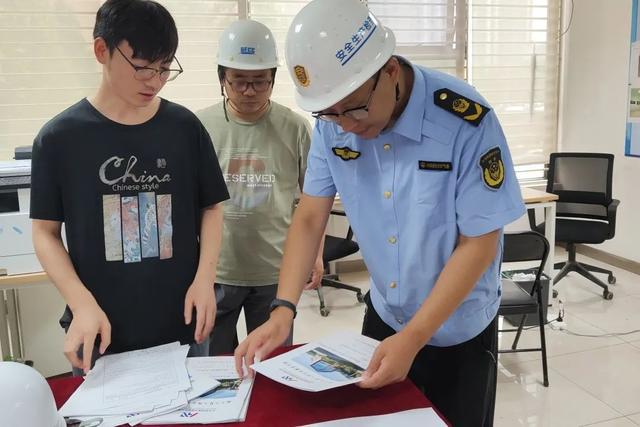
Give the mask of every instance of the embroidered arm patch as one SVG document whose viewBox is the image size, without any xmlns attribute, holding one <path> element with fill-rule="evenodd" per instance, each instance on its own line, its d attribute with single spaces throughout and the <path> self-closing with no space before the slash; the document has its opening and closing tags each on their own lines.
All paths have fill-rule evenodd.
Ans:
<svg viewBox="0 0 640 427">
<path fill-rule="evenodd" d="M 487 187 L 493 190 L 499 189 L 503 185 L 505 174 L 504 165 L 501 156 L 501 149 L 498 147 L 494 147 L 481 156 L 479 163 L 482 173 L 482 179 Z"/>
</svg>

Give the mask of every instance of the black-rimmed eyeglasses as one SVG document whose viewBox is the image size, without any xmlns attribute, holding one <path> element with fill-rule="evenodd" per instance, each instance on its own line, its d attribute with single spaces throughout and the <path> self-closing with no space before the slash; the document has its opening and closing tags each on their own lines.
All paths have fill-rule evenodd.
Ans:
<svg viewBox="0 0 640 427">
<path fill-rule="evenodd" d="M 231 87 L 234 92 L 239 93 L 243 93 L 251 86 L 255 92 L 264 92 L 268 90 L 272 85 L 272 80 L 263 79 L 250 81 L 242 80 L 229 80 L 225 78 L 225 80 Z"/>
<path fill-rule="evenodd" d="M 178 77 L 184 70 L 176 57 L 173 57 L 180 68 L 178 69 L 170 69 L 162 67 L 158 69 L 153 67 L 141 66 L 136 65 L 130 61 L 124 53 L 116 46 L 116 48 L 124 58 L 135 70 L 134 77 L 136 80 L 145 81 L 150 79 L 158 75 L 161 81 L 166 82 L 171 81 Z"/>
<path fill-rule="evenodd" d="M 380 74 L 379 70 L 375 76 L 374 84 L 369 94 L 368 99 L 365 105 L 348 109 L 341 113 L 327 112 L 315 112 L 311 113 L 312 117 L 325 121 L 336 122 L 340 121 L 340 116 L 344 116 L 354 120 L 362 120 L 367 118 L 369 114 L 369 105 L 378 83 Z"/>
</svg>

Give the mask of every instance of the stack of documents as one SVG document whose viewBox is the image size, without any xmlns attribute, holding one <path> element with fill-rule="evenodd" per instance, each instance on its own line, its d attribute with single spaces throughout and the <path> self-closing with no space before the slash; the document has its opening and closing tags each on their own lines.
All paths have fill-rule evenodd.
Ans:
<svg viewBox="0 0 640 427">
<path fill-rule="evenodd" d="M 100 421 L 100 427 L 108 427 L 126 424 L 135 425 L 162 415 L 187 412 L 191 410 L 189 404 L 222 385 L 213 374 L 220 364 L 231 364 L 233 369 L 233 362 L 226 359 L 222 362 L 217 358 L 186 358 L 189 348 L 176 342 L 169 344 L 146 349 L 105 356 L 98 360 L 81 385 L 59 411 L 63 416 L 81 421 Z M 234 419 L 244 417 L 252 383 L 248 380 L 243 389 L 249 389 L 244 396 Z M 193 417 L 183 415 L 180 419 L 179 423 L 189 423 Z M 221 422 L 226 421 L 230 413 L 224 413 Z"/>
<path fill-rule="evenodd" d="M 368 365 L 379 342 L 371 338 L 351 332 L 344 332 L 310 343 L 278 356 L 252 365 L 254 370 L 276 381 L 294 388 L 307 391 L 320 391 L 358 382 Z"/>
<path fill-rule="evenodd" d="M 147 420 L 142 424 L 193 424 L 235 422 L 241 422 L 245 420 L 253 384 L 253 380 L 248 377 L 240 378 L 236 371 L 233 356 L 222 356 L 218 357 L 187 358 L 187 368 L 191 376 L 210 379 L 214 378 L 221 384 L 213 390 L 189 402 L 187 408 Z"/>
</svg>

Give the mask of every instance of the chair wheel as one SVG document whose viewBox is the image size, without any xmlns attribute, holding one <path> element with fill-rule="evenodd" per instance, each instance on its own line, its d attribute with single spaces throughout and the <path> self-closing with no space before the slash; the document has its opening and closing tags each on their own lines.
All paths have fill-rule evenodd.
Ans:
<svg viewBox="0 0 640 427">
<path fill-rule="evenodd" d="M 611 275 L 608 276 L 608 283 L 611 284 L 615 284 L 616 282 L 616 277 L 611 274 Z"/>
<path fill-rule="evenodd" d="M 321 308 L 320 311 L 321 316 L 323 317 L 327 317 L 329 315 L 330 311 L 329 309 L 325 308 Z"/>
<path fill-rule="evenodd" d="M 360 293 L 359 292 L 356 296 L 359 303 L 363 303 L 365 301 L 364 299 L 364 295 L 363 295 Z"/>
<path fill-rule="evenodd" d="M 606 300 L 611 300 L 613 297 L 613 293 L 607 290 L 604 290 L 603 293 L 603 298 Z"/>
<path fill-rule="evenodd" d="M 553 298 L 557 298 L 558 296 L 558 291 L 554 289 L 552 292 L 552 296 Z"/>
</svg>

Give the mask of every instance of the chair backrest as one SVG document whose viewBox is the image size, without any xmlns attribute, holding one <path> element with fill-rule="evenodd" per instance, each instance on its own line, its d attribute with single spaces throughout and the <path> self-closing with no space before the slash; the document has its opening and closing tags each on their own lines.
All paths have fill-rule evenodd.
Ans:
<svg viewBox="0 0 640 427">
<path fill-rule="evenodd" d="M 345 237 L 341 237 L 330 235 L 325 235 L 325 242 L 323 254 L 323 260 L 326 268 L 329 262 L 337 260 L 358 252 L 360 246 L 353 239 L 353 230 L 349 224 L 347 232 Z M 346 213 L 342 210 L 333 209 L 330 214 L 334 215 L 346 217 Z"/>
<path fill-rule="evenodd" d="M 546 191 L 559 196 L 556 206 L 556 215 L 562 217 L 575 217 L 588 219 L 607 220 L 607 207 L 612 201 L 613 154 L 601 153 L 565 153 L 551 153 L 550 158 L 547 185 Z"/>
<path fill-rule="evenodd" d="M 539 288 L 540 279 L 549 251 L 549 243 L 545 236 L 535 231 L 527 231 L 519 233 L 505 233 L 503 247 L 503 262 L 541 261 L 537 267 L 535 283 L 531 294 Z"/>
</svg>

